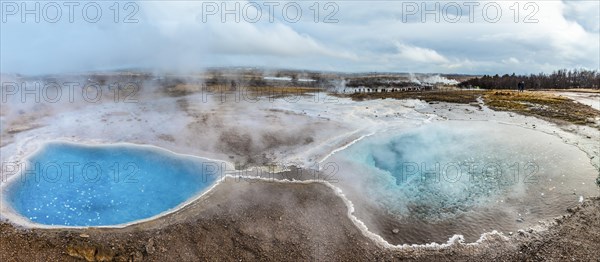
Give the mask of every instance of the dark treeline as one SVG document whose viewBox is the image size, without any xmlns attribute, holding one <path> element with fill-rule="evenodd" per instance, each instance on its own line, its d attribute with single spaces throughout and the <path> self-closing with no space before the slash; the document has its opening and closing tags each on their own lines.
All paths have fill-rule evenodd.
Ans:
<svg viewBox="0 0 600 262">
<path fill-rule="evenodd" d="M 356 88 L 360 87 L 375 88 L 400 88 L 407 87 L 418 86 L 419 84 L 412 82 L 407 79 L 403 81 L 400 81 L 394 78 L 392 79 L 383 78 L 367 77 L 359 77 L 347 79 L 346 86 L 348 87 L 352 87 Z"/>
<path fill-rule="evenodd" d="M 559 89 L 582 88 L 591 88 L 598 89 L 600 86 L 600 72 L 593 70 L 587 70 L 583 69 L 579 70 L 570 70 L 562 69 L 549 74 L 540 73 L 536 75 L 532 74 L 528 76 L 524 75 L 506 74 L 502 76 L 496 75 L 492 76 L 486 75 L 461 82 L 458 86 L 465 87 L 477 87 L 485 89 L 516 89 L 519 82 L 524 81 L 527 89 Z"/>
</svg>

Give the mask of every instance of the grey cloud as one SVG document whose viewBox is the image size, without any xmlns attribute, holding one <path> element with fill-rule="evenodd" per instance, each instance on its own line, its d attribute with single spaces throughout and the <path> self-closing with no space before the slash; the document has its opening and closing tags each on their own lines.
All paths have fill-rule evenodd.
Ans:
<svg viewBox="0 0 600 262">
<path fill-rule="evenodd" d="M 457 23 L 429 21 L 422 23 L 418 20 L 402 21 L 402 2 L 384 1 L 365 1 L 335 2 L 339 8 L 336 18 L 339 23 L 315 23 L 310 9 L 312 2 L 300 2 L 304 12 L 301 21 L 289 24 L 281 14 L 276 12 L 272 24 L 267 16 L 257 23 L 233 22 L 222 23 L 218 18 L 204 23 L 201 18 L 202 3 L 186 1 L 152 1 L 139 3 L 138 24 L 114 23 L 109 15 L 96 24 L 79 21 L 72 23 L 23 23 L 12 21 L 2 24 L 1 62 L 2 72 L 36 74 L 110 69 L 136 67 L 166 70 L 199 70 L 208 66 L 256 66 L 351 71 L 385 71 L 463 73 L 534 73 L 568 67 L 597 68 L 599 63 L 598 14 L 598 3 L 593 1 L 538 1 L 539 12 L 536 16 L 540 21 L 534 24 L 514 23 L 509 3 L 500 2 L 504 11 L 502 19 L 497 23 L 488 23 L 478 16 L 475 23 L 469 23 L 467 9 L 463 9 L 463 19 Z M 482 4 L 473 13 L 480 13 Z M 322 10 L 319 19 L 328 13 Z"/>
</svg>

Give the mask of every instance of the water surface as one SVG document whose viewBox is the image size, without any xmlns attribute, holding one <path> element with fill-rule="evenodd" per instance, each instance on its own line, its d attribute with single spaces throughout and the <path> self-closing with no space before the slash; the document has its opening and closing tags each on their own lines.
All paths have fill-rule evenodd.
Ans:
<svg viewBox="0 0 600 262">
<path fill-rule="evenodd" d="M 534 130 L 492 122 L 447 121 L 449 122 L 427 124 L 419 128 L 401 129 L 381 132 L 360 141 L 328 159 L 340 166 L 338 184 L 352 201 L 357 204 L 357 216 L 366 222 L 369 227 L 395 243 L 415 243 L 444 242 L 454 234 L 464 234 L 469 242 L 478 239 L 480 234 L 494 230 L 509 232 L 537 224 L 539 220 L 548 219 L 565 213 L 566 208 L 576 205 L 580 198 L 599 194 L 594 182 L 598 172 L 591 164 L 587 155 L 574 146 L 566 144 L 557 137 Z M 393 227 L 402 230 L 397 234 L 391 234 Z"/>
<path fill-rule="evenodd" d="M 25 169 L 8 187 L 6 197 L 7 201 L 16 212 L 33 222 L 46 225 L 75 226 L 103 226 L 129 223 L 137 220 L 149 218 L 176 207 L 211 186 L 217 178 L 215 170 L 218 166 L 213 162 L 191 157 L 186 157 L 155 148 L 147 147 L 119 145 L 111 146 L 88 146 L 65 143 L 49 143 L 30 157 Z"/>
</svg>

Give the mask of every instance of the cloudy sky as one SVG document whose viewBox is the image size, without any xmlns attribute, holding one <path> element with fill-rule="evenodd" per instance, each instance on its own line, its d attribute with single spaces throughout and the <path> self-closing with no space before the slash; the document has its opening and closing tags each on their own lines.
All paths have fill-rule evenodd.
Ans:
<svg viewBox="0 0 600 262">
<path fill-rule="evenodd" d="M 450 73 L 526 73 L 549 72 L 562 68 L 579 68 L 598 69 L 600 65 L 600 5 L 598 1 L 498 1 L 494 2 L 400 1 L 304 1 L 295 2 L 231 1 L 154 1 L 124 2 L 104 1 L 74 4 L 70 2 L 36 2 L 2 2 L 0 72 L 7 73 L 40 74 L 135 68 L 175 71 L 193 71 L 212 66 L 248 66 L 356 72 L 368 71 Z"/>
</svg>

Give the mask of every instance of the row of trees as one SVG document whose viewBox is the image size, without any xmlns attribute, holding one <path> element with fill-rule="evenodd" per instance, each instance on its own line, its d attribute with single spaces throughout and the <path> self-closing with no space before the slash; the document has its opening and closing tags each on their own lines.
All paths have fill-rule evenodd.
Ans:
<svg viewBox="0 0 600 262">
<path fill-rule="evenodd" d="M 400 81 L 395 78 L 389 78 L 363 77 L 356 77 L 347 79 L 346 85 L 347 87 L 360 88 L 402 88 L 407 87 L 420 86 L 420 84 L 415 83 L 408 80 Z"/>
<path fill-rule="evenodd" d="M 596 89 L 600 88 L 600 73 L 595 70 L 587 70 L 583 69 L 579 70 L 570 70 L 562 69 L 549 74 L 539 73 L 541 74 L 521 75 L 515 75 L 514 73 L 511 75 L 506 74 L 502 76 L 496 75 L 492 76 L 488 75 L 467 80 L 460 83 L 459 86 L 464 87 L 477 87 L 485 89 L 516 89 L 519 82 L 524 81 L 527 89 L 559 89 L 582 88 L 591 88 Z"/>
</svg>

